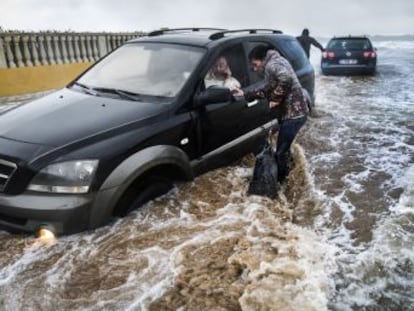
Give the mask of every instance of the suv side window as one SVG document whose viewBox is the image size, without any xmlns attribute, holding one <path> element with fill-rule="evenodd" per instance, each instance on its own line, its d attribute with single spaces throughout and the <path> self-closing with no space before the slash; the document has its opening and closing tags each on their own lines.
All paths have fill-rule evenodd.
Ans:
<svg viewBox="0 0 414 311">
<path fill-rule="evenodd" d="M 231 79 L 234 81 L 238 81 L 239 85 L 236 87 L 245 87 L 248 83 L 248 74 L 246 61 L 242 46 L 241 44 L 237 44 L 223 50 L 215 60 L 212 63 L 211 67 L 204 78 L 205 87 L 208 87 L 212 85 L 229 86 L 235 84 L 230 82 L 230 85 L 225 84 L 223 80 L 224 79 L 220 74 L 222 73 L 220 67 L 226 66 L 230 69 L 231 75 Z M 216 71 L 217 67 L 219 67 L 218 74 Z"/>
<path fill-rule="evenodd" d="M 286 57 L 288 59 L 292 66 L 295 71 L 299 69 L 305 67 L 308 62 L 307 56 L 306 55 L 303 49 L 300 44 L 297 40 L 292 40 L 288 39 L 283 41 Z"/>
</svg>

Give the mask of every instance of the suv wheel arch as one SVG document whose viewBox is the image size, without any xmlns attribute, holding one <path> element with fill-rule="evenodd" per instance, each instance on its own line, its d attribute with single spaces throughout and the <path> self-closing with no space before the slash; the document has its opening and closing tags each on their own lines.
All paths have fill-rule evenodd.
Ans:
<svg viewBox="0 0 414 311">
<path fill-rule="evenodd" d="M 125 206 L 133 201 L 131 194 L 137 191 L 136 187 L 141 184 L 141 180 L 145 179 L 147 183 L 151 181 L 150 176 L 168 180 L 171 182 L 175 180 L 191 180 L 193 177 L 193 172 L 188 158 L 184 151 L 175 146 L 163 145 L 159 145 L 144 149 L 132 155 L 119 164 L 106 179 L 98 192 L 93 206 L 90 213 L 90 217 L 89 228 L 96 228 L 106 223 L 115 215 L 124 215 Z M 153 197 L 152 192 L 148 197 Z"/>
</svg>

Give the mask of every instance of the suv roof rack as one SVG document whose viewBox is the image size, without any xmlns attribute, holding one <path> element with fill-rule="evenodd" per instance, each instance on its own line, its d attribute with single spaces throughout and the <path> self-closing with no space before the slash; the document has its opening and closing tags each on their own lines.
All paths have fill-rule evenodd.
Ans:
<svg viewBox="0 0 414 311">
<path fill-rule="evenodd" d="M 280 34 L 283 33 L 283 32 L 279 30 L 269 29 L 240 29 L 238 30 L 223 30 L 215 33 L 209 36 L 211 37 L 208 37 L 212 40 L 216 40 L 220 38 L 224 37 L 224 35 L 230 33 L 247 32 L 250 34 L 254 34 L 260 32 L 268 32 L 276 34 Z"/>
<path fill-rule="evenodd" d="M 152 31 L 147 34 L 147 36 L 156 36 L 164 34 L 170 32 L 188 31 L 192 32 L 205 31 L 226 31 L 226 29 L 220 28 L 207 28 L 193 27 L 191 28 L 173 28 L 169 29 L 169 28 Z"/>
</svg>

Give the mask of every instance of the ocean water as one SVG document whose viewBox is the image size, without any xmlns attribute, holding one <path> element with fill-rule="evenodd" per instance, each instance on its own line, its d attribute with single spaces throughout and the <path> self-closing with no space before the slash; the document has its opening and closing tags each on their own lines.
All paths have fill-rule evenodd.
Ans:
<svg viewBox="0 0 414 311">
<path fill-rule="evenodd" d="M 315 65 L 317 107 L 293 146 L 294 166 L 278 198 L 274 200 L 255 196 L 246 196 L 246 191 L 255 159 L 250 154 L 231 166 L 204 174 L 190 183 L 179 184 L 166 195 L 149 203 L 127 217 L 100 229 L 45 242 L 23 235 L 13 235 L 0 231 L 0 310 L 283 310 L 414 310 L 414 77 L 414 41 L 373 41 L 378 50 L 378 73 L 371 77 L 336 77 L 320 75 L 318 50 L 313 50 L 311 62 Z"/>
</svg>

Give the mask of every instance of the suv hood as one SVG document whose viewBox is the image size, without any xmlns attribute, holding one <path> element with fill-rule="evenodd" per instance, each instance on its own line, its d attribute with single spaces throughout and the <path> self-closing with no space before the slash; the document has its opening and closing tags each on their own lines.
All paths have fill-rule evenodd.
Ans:
<svg viewBox="0 0 414 311">
<path fill-rule="evenodd" d="M 63 89 L 41 98 L 7 111 L 0 115 L 0 136 L 9 139 L 29 143 L 57 147 L 84 138 L 93 136 L 101 132 L 127 124 L 140 121 L 167 111 L 169 106 L 162 103 L 152 103 L 94 96 L 67 89 Z"/>
</svg>

